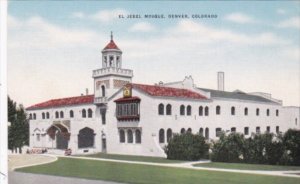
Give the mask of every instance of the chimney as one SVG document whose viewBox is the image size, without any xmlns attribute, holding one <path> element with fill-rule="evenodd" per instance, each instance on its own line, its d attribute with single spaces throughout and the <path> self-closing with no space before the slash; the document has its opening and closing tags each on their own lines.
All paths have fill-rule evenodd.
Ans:
<svg viewBox="0 0 300 184">
<path fill-rule="evenodd" d="M 218 82 L 218 90 L 220 91 L 224 91 L 224 72 L 218 72 L 218 80 L 217 78 Z"/>
<path fill-rule="evenodd" d="M 89 93 L 88 88 L 86 88 L 86 95 L 90 94 Z"/>
</svg>

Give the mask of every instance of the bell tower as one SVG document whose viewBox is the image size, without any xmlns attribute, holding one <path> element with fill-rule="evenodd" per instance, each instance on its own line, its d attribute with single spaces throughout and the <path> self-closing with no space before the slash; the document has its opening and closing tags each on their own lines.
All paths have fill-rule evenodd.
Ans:
<svg viewBox="0 0 300 184">
<path fill-rule="evenodd" d="M 102 51 L 102 68 L 93 71 L 94 85 L 94 93 L 95 95 L 94 104 L 99 105 L 107 103 L 107 99 L 126 84 L 131 82 L 133 75 L 133 71 L 129 69 L 122 69 L 122 52 L 116 44 L 113 39 L 113 33 L 111 32 L 110 38 L 110 42 L 106 45 Z"/>
</svg>

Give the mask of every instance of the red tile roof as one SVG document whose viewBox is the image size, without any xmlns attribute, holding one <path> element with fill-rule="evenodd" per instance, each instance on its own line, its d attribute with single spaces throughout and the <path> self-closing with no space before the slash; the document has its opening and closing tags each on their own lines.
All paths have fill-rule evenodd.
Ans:
<svg viewBox="0 0 300 184">
<path fill-rule="evenodd" d="M 168 87 L 155 85 L 136 84 L 135 84 L 132 84 L 133 88 L 135 88 L 141 90 L 146 93 L 152 96 L 171 97 L 187 98 L 196 99 L 207 99 L 206 97 L 200 94 L 190 90 L 177 88 Z"/>
<path fill-rule="evenodd" d="M 72 105 L 89 104 L 93 104 L 94 99 L 94 95 L 86 95 L 86 96 L 68 97 L 69 98 L 54 99 L 44 102 L 33 105 L 25 109 L 28 110 L 40 109 L 53 107 L 66 106 Z"/>
<path fill-rule="evenodd" d="M 110 49 L 115 49 L 120 50 L 113 40 L 111 40 L 105 47 L 103 50 Z"/>
</svg>

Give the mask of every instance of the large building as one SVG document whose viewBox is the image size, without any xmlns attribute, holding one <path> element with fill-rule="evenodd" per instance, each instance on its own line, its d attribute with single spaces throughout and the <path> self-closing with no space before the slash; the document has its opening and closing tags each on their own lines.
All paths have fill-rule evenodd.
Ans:
<svg viewBox="0 0 300 184">
<path fill-rule="evenodd" d="M 174 133 L 180 133 L 189 132 L 202 134 L 208 140 L 217 139 L 221 131 L 242 133 L 246 136 L 251 136 L 252 133 L 268 132 L 279 133 L 291 128 L 299 129 L 299 107 L 282 107 L 282 101 L 272 98 L 270 94 L 262 93 L 246 93 L 238 90 L 231 92 L 224 91 L 224 72 L 218 72 L 218 89 L 216 90 L 196 87 L 191 76 L 185 77 L 183 81 L 168 83 L 160 83 L 153 85 L 132 83 L 133 71 L 129 69 L 122 69 L 122 52 L 114 42 L 111 35 L 111 40 L 102 51 L 102 68 L 93 71 L 94 85 L 94 95 L 83 95 L 74 97 L 54 99 L 27 107 L 30 120 L 30 148 L 48 148 L 48 150 L 58 150 L 71 149 L 73 154 L 93 153 L 100 152 L 119 154 L 154 156 L 165 157 L 163 149 Z"/>
</svg>

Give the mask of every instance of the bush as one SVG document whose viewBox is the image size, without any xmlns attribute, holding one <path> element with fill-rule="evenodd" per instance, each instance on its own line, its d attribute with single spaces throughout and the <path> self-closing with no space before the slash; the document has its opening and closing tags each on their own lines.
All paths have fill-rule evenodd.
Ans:
<svg viewBox="0 0 300 184">
<path fill-rule="evenodd" d="M 283 138 L 283 142 L 284 148 L 285 149 L 284 156 L 281 161 L 282 161 L 282 163 L 290 165 L 300 165 L 300 130 L 290 129 L 284 134 Z"/>
<path fill-rule="evenodd" d="M 243 159 L 244 148 L 245 142 L 244 136 L 242 134 L 232 133 L 227 136 L 224 134 L 222 134 L 219 140 L 213 145 L 212 152 L 212 158 L 211 156 L 212 161 L 223 162 L 241 162 Z"/>
<path fill-rule="evenodd" d="M 165 148 L 165 152 L 167 155 L 167 159 L 183 160 L 187 160 L 191 161 L 198 160 L 201 158 L 205 158 L 208 156 L 208 152 L 209 146 L 205 141 L 204 137 L 200 135 L 195 135 L 190 133 L 187 133 L 183 134 L 174 134 L 172 140 L 171 138 L 168 144 Z"/>
</svg>

